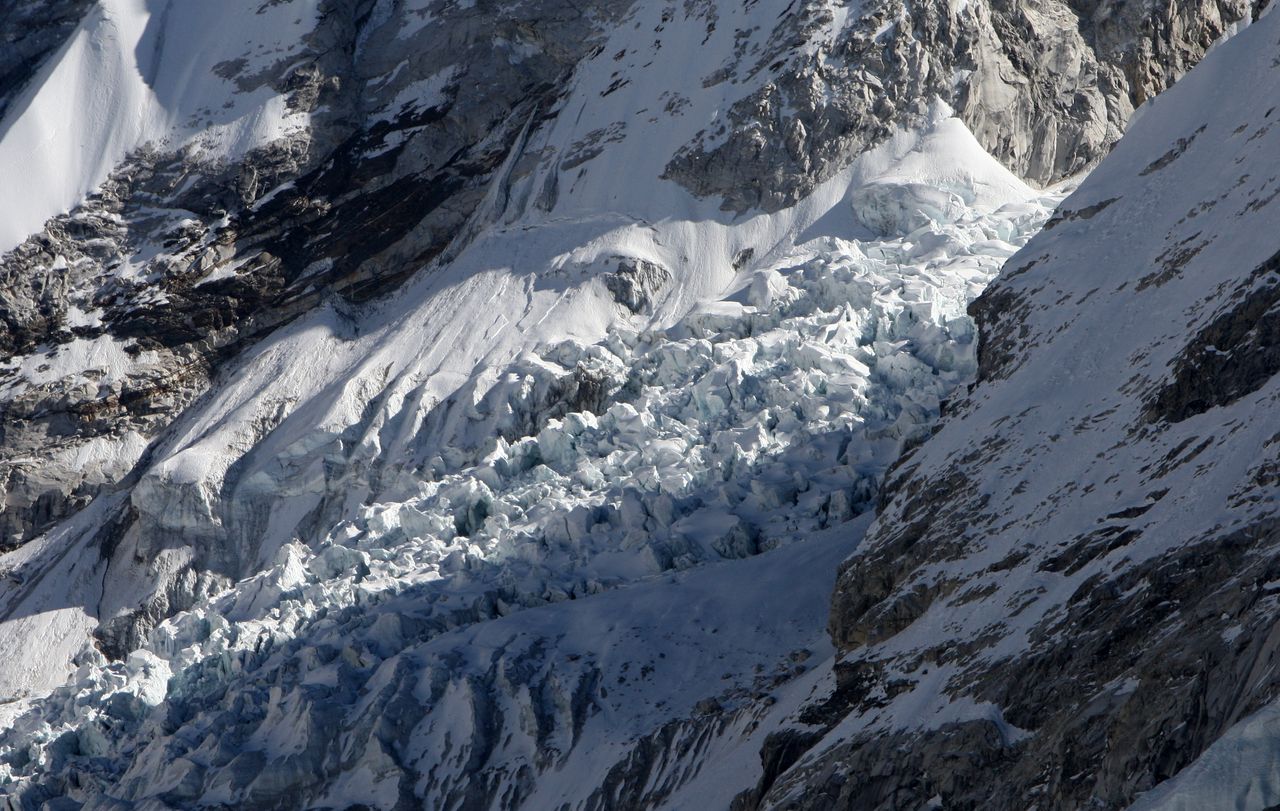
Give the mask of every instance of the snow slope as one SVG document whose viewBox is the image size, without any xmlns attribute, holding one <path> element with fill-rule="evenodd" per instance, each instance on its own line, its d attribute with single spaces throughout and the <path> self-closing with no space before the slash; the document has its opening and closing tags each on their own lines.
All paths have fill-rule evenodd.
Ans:
<svg viewBox="0 0 1280 811">
<path fill-rule="evenodd" d="M 147 145 L 155 149 L 192 148 L 208 161 L 228 161 L 307 123 L 285 109 L 283 96 L 266 86 L 241 92 L 232 80 L 219 77 L 219 67 L 243 59 L 242 69 L 259 70 L 267 63 L 287 59 L 315 24 L 318 4 L 312 0 L 264 4 L 248 0 L 212 4 L 195 0 L 105 0 L 92 6 L 74 33 L 9 106 L 0 125 L 0 174 L 9 190 L 0 202 L 0 255 L 42 229 L 46 220 L 72 208 L 107 179 L 129 154 Z"/>
</svg>

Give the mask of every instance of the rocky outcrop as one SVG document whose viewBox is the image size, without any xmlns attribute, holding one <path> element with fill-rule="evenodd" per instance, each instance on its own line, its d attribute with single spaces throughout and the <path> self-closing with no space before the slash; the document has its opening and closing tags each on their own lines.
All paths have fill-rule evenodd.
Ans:
<svg viewBox="0 0 1280 811">
<path fill-rule="evenodd" d="M 725 208 L 738 211 L 758 206 L 772 211 L 792 204 L 848 163 L 851 156 L 884 137 L 894 126 L 918 121 L 924 113 L 922 101 L 940 97 L 955 107 L 985 148 L 1022 177 L 1045 185 L 1079 173 L 1100 160 L 1118 139 L 1135 108 L 1173 84 L 1218 39 L 1265 4 L 1243 0 L 1165 3 L 1159 8 L 1129 4 L 1047 2 L 919 3 L 879 0 L 851 10 L 823 2 L 803 2 L 776 27 L 768 47 L 746 59 L 740 54 L 710 81 L 737 81 L 769 70 L 773 78 L 729 109 L 725 119 L 683 148 L 668 165 L 668 174 L 698 194 L 722 196 Z"/>
</svg>

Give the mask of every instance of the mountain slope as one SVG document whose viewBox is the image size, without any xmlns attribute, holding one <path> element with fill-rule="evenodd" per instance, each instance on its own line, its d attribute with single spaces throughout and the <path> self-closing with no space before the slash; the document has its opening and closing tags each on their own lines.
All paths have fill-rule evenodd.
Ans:
<svg viewBox="0 0 1280 811">
<path fill-rule="evenodd" d="M 1107 151 L 1137 101 L 1161 89 L 1251 9 L 1243 0 L 1175 4 L 1167 21 L 1128 7 L 1118 11 L 884 2 L 849 7 L 819 0 L 789 5 L 781 14 L 764 6 L 596 4 L 587 16 L 574 3 L 472 4 L 437 0 L 334 0 L 221 6 L 221 17 L 191 0 L 111 0 L 97 5 L 70 34 L 29 29 L 64 17 L 35 15 L 29 3 L 4 4 L 26 58 L 11 71 L 24 99 L 0 123 L 0 175 L 23 178 L 27 193 L 10 197 L 1 250 L 23 242 L 0 263 L 0 296 L 10 383 L 4 404 L 2 543 L 14 547 L 42 533 L 127 475 L 170 420 L 203 392 L 222 365 L 277 327 L 337 296 L 350 303 L 388 292 L 451 246 L 458 251 L 490 222 L 589 220 L 588 231 L 605 231 L 638 222 L 728 220 L 754 206 L 779 213 L 811 195 L 866 147 L 926 118 L 933 96 L 950 102 L 988 150 L 1023 175 L 1045 183 L 1080 171 Z M 765 235 L 724 244 L 726 268 L 749 250 L 760 260 L 774 245 Z M 722 272 L 703 268 L 673 310 L 725 284 Z M 40 142 L 39 127 L 63 107 L 81 112 L 51 143 Z M 567 233 L 556 249 L 567 252 L 589 237 Z M 619 185 L 613 166 L 644 182 Z M 708 199 L 693 206 L 686 190 Z"/>
<path fill-rule="evenodd" d="M 1280 40 L 1280 17 L 1270 15 L 1218 50 L 1143 113 L 1120 144 L 973 306 L 982 335 L 979 380 L 929 441 L 889 474 L 880 513 L 858 553 L 841 568 L 830 619 L 840 686 L 826 704 L 809 712 L 814 746 L 763 801 L 766 808 L 974 807 L 1121 808 L 1143 796 L 1139 807 L 1268 807 L 1276 802 L 1271 758 L 1258 745 L 1222 779 L 1223 755 L 1255 740 L 1276 696 L 1274 617 L 1277 562 L 1275 374 L 1276 223 L 1275 123 L 1280 102 L 1275 46 Z M 1206 766 L 1195 765 L 1169 789 L 1144 794 L 1206 753 Z"/>
<path fill-rule="evenodd" d="M 7 730 L 0 738 L 0 788 L 13 806 L 191 807 L 201 795 L 242 807 L 463 804 L 473 807 L 629 807 L 752 800 L 802 747 L 769 732 L 831 686 L 815 594 L 788 601 L 775 574 L 825 593 L 834 561 L 854 547 L 888 465 L 927 435 L 946 398 L 977 371 L 967 305 L 1046 218 L 1060 195 L 1031 188 L 1086 169 L 1110 148 L 1138 101 L 1168 85 L 1215 41 L 1248 23 L 1255 6 L 1236 0 L 1122 8 L 988 3 L 607 3 L 416 0 L 102 0 L 69 27 L 29 40 L 0 129 L 0 171 L 32 189 L 10 199 L 0 272 L 0 468 L 3 472 L 0 680 Z M 660 668 L 645 642 L 688 612 L 716 632 L 731 612 L 757 608 L 759 636 L 674 635 Z M 46 124 L 66 107 L 83 114 L 65 131 Z"/>
</svg>

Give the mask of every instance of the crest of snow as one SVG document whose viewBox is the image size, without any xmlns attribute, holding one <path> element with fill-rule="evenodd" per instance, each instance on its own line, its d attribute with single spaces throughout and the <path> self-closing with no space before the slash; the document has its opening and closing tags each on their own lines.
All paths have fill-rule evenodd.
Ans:
<svg viewBox="0 0 1280 811">
<path fill-rule="evenodd" d="M 852 204 L 860 222 L 874 232 L 884 234 L 904 234 L 931 222 L 947 223 L 975 208 L 992 209 L 1002 205 L 1030 200 L 1036 195 L 1028 186 L 987 153 L 947 105 L 937 101 L 932 108 L 929 122 L 921 131 L 901 131 L 859 160 L 853 180 Z"/>
</svg>

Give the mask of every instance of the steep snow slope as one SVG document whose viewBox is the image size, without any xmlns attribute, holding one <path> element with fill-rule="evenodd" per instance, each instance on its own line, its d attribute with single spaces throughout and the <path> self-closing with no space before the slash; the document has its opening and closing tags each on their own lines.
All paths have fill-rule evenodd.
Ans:
<svg viewBox="0 0 1280 811">
<path fill-rule="evenodd" d="M 0 30 L 4 31 L 5 48 L 0 53 L 0 120 L 4 119 L 6 111 L 32 78 L 76 30 L 92 0 L 5 0 L 0 6 Z"/>
<path fill-rule="evenodd" d="M 104 182 L 127 156 L 143 146 L 163 151 L 191 146 L 201 161 L 231 161 L 306 124 L 305 117 L 290 116 L 283 95 L 266 86 L 250 93 L 238 93 L 227 67 L 236 60 L 237 69 L 260 72 L 270 63 L 298 53 L 304 37 L 315 26 L 318 1 L 271 4 L 243 0 L 215 5 L 194 0 L 105 0 L 92 6 L 70 39 L 11 105 L 0 141 L 0 177 L 23 180 L 22 194 L 6 194 L 0 202 L 0 253 L 8 252 L 42 228 L 46 220 L 70 209 Z"/>
<path fill-rule="evenodd" d="M 841 569 L 829 624 L 839 653 L 837 690 L 799 726 L 811 748 L 763 800 L 763 808 L 1017 807 L 1264 808 L 1276 804 L 1273 705 L 1279 687 L 1275 670 L 1277 399 L 1278 182 L 1275 163 L 1280 105 L 1280 16 L 1273 13 L 1216 50 L 1174 88 L 1151 104 L 1117 147 L 974 306 L 982 334 L 979 381 L 935 435 L 888 476 L 884 505 L 858 553 Z M 893 770 L 872 768 L 892 757 Z"/>
</svg>

